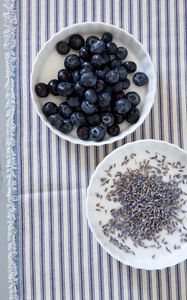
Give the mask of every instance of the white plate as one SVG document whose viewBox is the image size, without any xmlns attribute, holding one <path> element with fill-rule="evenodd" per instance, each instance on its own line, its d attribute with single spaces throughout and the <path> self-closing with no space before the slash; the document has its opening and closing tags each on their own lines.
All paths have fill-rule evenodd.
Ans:
<svg viewBox="0 0 187 300">
<path fill-rule="evenodd" d="M 144 121 L 150 111 L 154 101 L 156 86 L 156 82 L 154 68 L 150 56 L 144 49 L 141 43 L 140 43 L 130 34 L 115 26 L 98 22 L 76 24 L 63 29 L 54 35 L 53 35 L 51 39 L 45 43 L 39 52 L 35 60 L 31 76 L 31 93 L 34 105 L 37 112 L 43 121 L 55 134 L 64 139 L 76 144 L 80 144 L 88 146 L 93 145 L 97 146 L 112 143 L 123 138 L 137 129 Z M 40 82 L 48 83 L 52 79 L 56 78 L 58 70 L 64 68 L 64 60 L 65 56 L 59 55 L 54 46 L 61 40 L 65 40 L 73 34 L 78 33 L 82 34 L 85 38 L 92 34 L 100 36 L 105 31 L 111 32 L 114 38 L 114 42 L 116 42 L 118 46 L 125 46 L 128 50 L 128 56 L 126 60 L 132 60 L 136 62 L 137 66 L 137 71 L 142 71 L 146 73 L 149 79 L 149 83 L 144 87 L 137 87 L 132 83 L 128 91 L 132 90 L 138 92 L 142 99 L 141 103 L 139 106 L 141 112 L 141 116 L 137 123 L 131 125 L 125 121 L 120 127 L 122 132 L 118 136 L 112 137 L 106 135 L 105 139 L 100 142 L 88 141 L 84 141 L 78 138 L 76 134 L 75 128 L 70 134 L 66 135 L 52 127 L 42 112 L 42 107 L 44 103 L 52 100 L 57 104 L 61 103 L 63 98 L 50 95 L 45 98 L 38 97 L 35 92 L 35 85 Z M 132 79 L 133 75 L 129 75 L 129 79 Z"/>
<path fill-rule="evenodd" d="M 110 211 L 114 207 L 114 203 L 105 199 L 106 193 L 104 190 L 107 186 L 101 186 L 100 178 L 107 176 L 105 170 L 107 170 L 111 165 L 116 164 L 116 168 L 111 171 L 112 177 L 118 171 L 124 172 L 126 166 L 120 166 L 125 156 L 133 153 L 137 154 L 136 159 L 137 161 L 142 160 L 149 155 L 144 151 L 147 150 L 151 153 L 158 152 L 166 156 L 168 161 L 174 162 L 179 161 L 185 166 L 184 174 L 187 174 L 187 152 L 172 144 L 163 141 L 151 140 L 142 140 L 131 143 L 129 143 L 115 150 L 110 154 L 99 164 L 91 178 L 87 193 L 87 198 L 86 202 L 87 208 L 87 215 L 89 226 L 95 237 L 102 247 L 111 255 L 118 260 L 127 265 L 137 268 L 145 269 L 149 270 L 160 269 L 172 266 L 186 259 L 187 257 L 187 243 L 181 243 L 181 248 L 178 250 L 174 250 L 173 245 L 175 244 L 180 245 L 180 233 L 175 233 L 170 235 L 163 231 L 161 233 L 161 239 L 166 238 L 169 242 L 168 247 L 172 253 L 168 253 L 165 248 L 167 246 L 163 246 L 159 249 L 155 249 L 151 248 L 145 249 L 141 247 L 136 248 L 132 246 L 132 250 L 136 251 L 136 255 L 128 254 L 114 246 L 104 234 L 98 221 L 102 221 L 102 226 L 111 218 Z M 96 203 L 100 203 L 105 208 L 98 211 L 96 211 Z M 182 188 L 184 192 L 187 192 L 187 184 L 182 184 Z M 102 200 L 95 196 L 97 192 L 102 195 Z M 187 227 L 187 213 L 183 224 Z M 129 162 L 128 167 L 133 167 L 133 162 Z M 185 204 L 185 210 L 187 210 L 187 204 Z M 156 255 L 154 259 L 151 256 Z M 106 208 L 107 213 L 104 212 Z"/>
</svg>

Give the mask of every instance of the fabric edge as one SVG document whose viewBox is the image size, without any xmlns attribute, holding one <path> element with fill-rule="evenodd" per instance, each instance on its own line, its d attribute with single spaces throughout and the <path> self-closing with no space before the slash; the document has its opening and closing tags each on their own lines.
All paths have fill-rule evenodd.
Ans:
<svg viewBox="0 0 187 300">
<path fill-rule="evenodd" d="M 18 271 L 17 267 L 18 257 L 17 258 L 18 253 L 16 235 L 17 237 L 17 230 L 16 226 L 18 209 L 17 204 L 18 200 L 17 185 L 17 164 L 16 141 L 16 125 L 15 121 L 16 111 L 16 94 L 15 90 L 16 62 L 16 27 L 17 23 L 16 10 L 16 0 L 4 0 L 3 6 L 4 10 L 3 14 L 4 24 L 3 32 L 4 36 L 5 64 L 5 76 L 6 82 L 5 86 L 6 108 L 6 152 L 7 192 L 7 213 L 8 235 L 8 275 L 9 297 L 10 300 L 14 299 L 14 300 L 18 299 Z"/>
</svg>

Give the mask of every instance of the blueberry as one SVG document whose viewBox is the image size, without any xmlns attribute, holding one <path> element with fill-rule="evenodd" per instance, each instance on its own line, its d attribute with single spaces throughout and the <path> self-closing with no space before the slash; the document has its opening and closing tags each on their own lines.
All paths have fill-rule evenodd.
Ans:
<svg viewBox="0 0 187 300">
<path fill-rule="evenodd" d="M 116 59 L 116 55 L 115 54 L 111 54 L 109 55 L 110 61 L 110 62 L 115 59 Z"/>
<path fill-rule="evenodd" d="M 106 64 L 108 64 L 110 61 L 110 56 L 105 52 L 101 55 L 104 57 L 105 63 Z"/>
<path fill-rule="evenodd" d="M 88 46 L 83 46 L 85 47 L 81 47 L 79 51 L 79 56 L 84 60 L 89 60 L 91 56 L 91 54 Z"/>
<path fill-rule="evenodd" d="M 68 43 L 64 41 L 61 41 L 56 44 L 56 49 L 59 54 L 63 55 L 68 53 L 70 49 L 70 47 Z"/>
<path fill-rule="evenodd" d="M 86 116 L 86 119 L 89 125 L 91 126 L 95 126 L 100 124 L 101 122 L 101 118 L 99 114 L 98 113 L 94 113 L 94 114 Z"/>
<path fill-rule="evenodd" d="M 118 82 L 119 80 L 119 75 L 117 71 L 116 70 L 113 70 L 109 71 L 106 75 L 106 81 L 111 84 L 114 84 Z"/>
<path fill-rule="evenodd" d="M 81 68 L 84 69 L 91 70 L 92 72 L 93 68 L 93 67 L 91 63 L 87 61 L 86 61 L 82 63 Z"/>
<path fill-rule="evenodd" d="M 97 95 L 95 91 L 96 90 L 91 89 L 87 89 L 85 93 L 85 98 L 88 102 L 93 104 L 96 103 L 97 99 Z"/>
<path fill-rule="evenodd" d="M 73 82 L 77 82 L 80 78 L 80 72 L 81 71 L 77 70 L 73 72 L 72 71 L 72 76 Z"/>
<path fill-rule="evenodd" d="M 89 127 L 85 126 L 81 126 L 77 128 L 77 134 L 80 139 L 84 140 L 88 140 L 89 138 L 89 129 L 90 131 Z"/>
<path fill-rule="evenodd" d="M 91 60 L 91 64 L 92 64 L 94 68 L 98 69 L 102 69 L 105 65 L 106 64 L 105 59 L 102 55 L 98 54 L 96 54 L 92 56 Z"/>
<path fill-rule="evenodd" d="M 123 90 L 126 89 L 128 89 L 130 86 L 130 81 L 127 77 L 126 79 L 122 81 L 123 85 Z"/>
<path fill-rule="evenodd" d="M 85 87 L 91 87 L 95 85 L 97 81 L 97 79 L 96 75 L 92 72 L 86 72 L 82 74 L 80 80 L 81 85 L 83 85 Z"/>
<path fill-rule="evenodd" d="M 55 96 L 58 96 L 57 88 L 59 81 L 55 79 L 51 80 L 50 80 L 48 84 L 48 91 Z"/>
<path fill-rule="evenodd" d="M 132 73 L 136 71 L 137 67 L 136 63 L 132 61 L 127 61 L 123 63 L 123 64 L 126 69 L 128 73 Z"/>
<path fill-rule="evenodd" d="M 90 131 L 90 138 L 95 141 L 100 141 L 104 139 L 106 132 L 104 128 L 100 126 L 95 126 L 91 128 Z"/>
<path fill-rule="evenodd" d="M 111 60 L 110 64 L 110 68 L 112 69 L 116 69 L 116 68 L 121 66 L 121 61 L 119 59 L 115 58 L 116 59 Z"/>
<path fill-rule="evenodd" d="M 99 40 L 100 39 L 96 36 L 89 36 L 86 40 L 86 44 L 88 47 L 92 47 L 90 46 L 95 42 Z"/>
<path fill-rule="evenodd" d="M 58 110 L 59 108 L 59 113 L 62 117 L 67 118 L 69 118 L 72 112 L 72 108 L 65 102 L 63 102 L 59 105 Z"/>
<path fill-rule="evenodd" d="M 107 127 L 107 132 L 110 136 L 114 137 L 112 136 L 116 136 L 120 133 L 120 129 L 118 125 L 112 125 L 114 126 Z"/>
<path fill-rule="evenodd" d="M 142 72 L 137 72 L 133 77 L 133 83 L 134 81 L 135 85 L 140 86 L 142 86 L 148 83 L 148 78 L 146 74 Z"/>
<path fill-rule="evenodd" d="M 79 69 L 81 65 L 81 61 L 79 57 L 78 56 L 74 54 L 72 54 L 68 55 L 65 59 L 64 64 L 67 69 L 75 71 L 73 70 L 75 70 Z"/>
<path fill-rule="evenodd" d="M 98 79 L 105 79 L 106 73 L 110 71 L 110 68 L 107 66 L 106 66 L 102 69 L 104 70 L 96 70 L 96 72 L 95 73 Z"/>
<path fill-rule="evenodd" d="M 103 33 L 103 34 L 101 39 L 106 43 L 111 42 L 113 38 L 112 34 L 108 32 L 107 32 Z"/>
<path fill-rule="evenodd" d="M 86 120 L 84 114 L 81 112 L 73 112 L 70 117 L 70 119 L 73 124 L 73 125 L 78 126 L 82 126 L 86 124 Z"/>
<path fill-rule="evenodd" d="M 110 54 L 115 54 L 117 50 L 117 47 L 115 43 L 111 41 L 112 42 L 108 42 L 106 45 L 107 53 Z"/>
<path fill-rule="evenodd" d="M 95 42 L 91 45 L 90 49 L 91 53 L 96 54 L 101 54 L 105 51 L 106 47 L 105 43 L 103 42 L 105 41 L 99 40 Z"/>
<path fill-rule="evenodd" d="M 70 72 L 66 69 L 62 69 L 58 71 L 58 80 L 62 82 L 66 82 L 71 81 L 72 77 L 71 72 Z"/>
<path fill-rule="evenodd" d="M 88 69 L 84 69 L 84 68 L 80 70 L 80 76 L 84 74 L 85 73 L 92 71 Z"/>
<path fill-rule="evenodd" d="M 123 65 L 121 65 L 117 67 L 116 70 L 118 71 L 119 75 L 119 79 L 121 80 L 125 80 L 128 74 L 127 70 L 126 69 Z"/>
<path fill-rule="evenodd" d="M 126 100 L 128 99 L 122 98 L 120 99 L 118 99 L 115 104 L 115 112 L 123 114 L 129 112 L 131 108 L 131 104 L 130 101 Z"/>
<path fill-rule="evenodd" d="M 46 102 L 48 103 L 45 103 L 42 109 L 42 110 L 46 117 L 50 116 L 52 114 L 56 114 L 58 111 L 57 105 L 55 103 L 51 102 Z"/>
<path fill-rule="evenodd" d="M 94 88 L 96 92 L 97 93 L 98 93 L 102 92 L 105 88 L 105 82 L 103 80 L 99 79 L 98 79 L 95 86 L 94 87 Z"/>
<path fill-rule="evenodd" d="M 125 93 L 122 91 L 121 91 L 117 93 L 113 93 L 112 95 L 112 99 L 115 100 L 123 98 L 125 98 Z"/>
<path fill-rule="evenodd" d="M 115 122 L 116 124 L 120 124 L 123 123 L 124 119 L 124 115 L 122 114 L 116 113 L 114 114 L 115 116 Z"/>
<path fill-rule="evenodd" d="M 72 108 L 76 108 L 80 106 L 81 102 L 81 100 L 79 96 L 78 95 L 74 95 L 74 94 L 66 98 L 67 104 Z"/>
<path fill-rule="evenodd" d="M 66 134 L 71 132 L 73 130 L 73 126 L 72 122 L 68 119 L 66 119 L 62 121 L 62 125 L 60 127 L 60 131 Z"/>
<path fill-rule="evenodd" d="M 48 119 L 51 125 L 53 125 L 55 128 L 60 129 L 61 126 L 64 119 L 58 114 L 54 114 L 50 115 Z"/>
<path fill-rule="evenodd" d="M 126 115 L 126 119 L 129 123 L 133 124 L 137 122 L 140 116 L 140 112 L 138 108 L 136 107 L 132 107 L 132 108 Z"/>
<path fill-rule="evenodd" d="M 117 93 L 121 92 L 123 88 L 123 84 L 122 81 L 117 82 L 116 84 L 112 85 L 112 92 L 116 94 Z"/>
<path fill-rule="evenodd" d="M 105 107 L 109 105 L 111 101 L 111 96 L 108 92 L 104 91 L 105 92 L 101 92 L 98 96 L 98 105 L 101 107 Z"/>
<path fill-rule="evenodd" d="M 105 92 L 109 93 L 111 96 L 112 92 L 112 86 L 108 85 L 106 85 L 105 90 Z"/>
<path fill-rule="evenodd" d="M 102 113 L 101 118 L 104 125 L 108 126 L 112 126 L 114 123 L 115 119 L 114 115 L 110 112 L 104 112 L 106 113 Z"/>
<path fill-rule="evenodd" d="M 80 81 L 77 81 L 75 84 L 74 89 L 76 93 L 80 96 L 83 96 L 85 92 L 85 87 L 83 87 L 80 83 Z"/>
<path fill-rule="evenodd" d="M 42 97 L 47 97 L 49 94 L 49 92 L 46 84 L 44 83 L 39 83 L 35 85 L 35 91 L 37 95 L 37 96 Z"/>
<path fill-rule="evenodd" d="M 66 97 L 64 96 L 68 96 L 72 94 L 74 90 L 73 84 L 69 82 L 60 82 L 57 87 L 57 90 L 59 94 L 60 95 Z"/>
<path fill-rule="evenodd" d="M 95 106 L 87 101 L 85 99 L 83 102 L 82 100 L 81 107 L 82 111 L 86 114 L 93 114 L 96 110 Z"/>
<path fill-rule="evenodd" d="M 116 57 L 121 60 L 125 59 L 127 57 L 128 53 L 127 49 L 124 47 L 118 47 L 116 53 Z"/>
<path fill-rule="evenodd" d="M 138 93 L 134 92 L 129 92 L 126 94 L 126 98 L 130 101 L 132 106 L 136 106 L 140 103 L 141 99 Z"/>
<path fill-rule="evenodd" d="M 84 40 L 84 39 L 81 35 L 77 34 L 73 34 L 69 39 L 69 44 L 71 48 L 75 50 L 79 50 L 82 46 L 84 46 L 85 41 Z"/>
<path fill-rule="evenodd" d="M 93 72 L 93 68 L 91 64 L 88 62 L 84 62 L 86 63 L 83 63 L 81 67 L 80 74 L 81 75 L 86 72 L 86 73 L 89 72 Z"/>
</svg>

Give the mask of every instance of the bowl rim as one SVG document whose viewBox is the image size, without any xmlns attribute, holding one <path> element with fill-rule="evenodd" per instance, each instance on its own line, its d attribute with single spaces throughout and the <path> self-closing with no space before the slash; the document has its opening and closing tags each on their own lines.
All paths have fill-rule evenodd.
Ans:
<svg viewBox="0 0 187 300">
<path fill-rule="evenodd" d="M 61 138 L 74 144 L 77 144 L 85 146 L 101 146 L 113 143 L 121 140 L 133 132 L 142 125 L 145 120 L 148 116 L 153 106 L 155 98 L 156 92 L 156 75 L 154 66 L 150 55 L 144 47 L 144 45 L 137 40 L 134 35 L 119 27 L 112 24 L 107 23 L 103 22 L 92 22 L 86 21 L 88 22 L 82 22 L 73 24 L 69 26 L 63 28 L 50 37 L 50 39 L 45 42 L 37 54 L 35 58 L 32 66 L 32 70 L 30 76 L 30 89 L 32 101 L 34 105 L 36 111 L 39 116 L 48 128 L 58 136 Z M 74 138 L 67 134 L 64 134 L 58 130 L 47 121 L 45 116 L 39 108 L 39 104 L 37 104 L 36 97 L 34 89 L 34 84 L 33 79 L 35 75 L 35 68 L 47 45 L 51 43 L 55 39 L 62 35 L 64 31 L 68 31 L 77 27 L 82 26 L 91 26 L 93 25 L 107 26 L 108 29 L 113 28 L 124 34 L 125 34 L 137 44 L 139 45 L 144 53 L 147 57 L 149 61 L 149 65 L 151 66 L 153 76 L 152 79 L 152 96 L 150 100 L 149 108 L 146 111 L 145 115 L 141 118 L 136 123 L 131 125 L 127 130 L 126 129 L 120 138 L 119 136 L 109 137 L 108 140 L 104 140 L 99 142 L 93 141 L 85 141 L 78 138 Z"/>
<path fill-rule="evenodd" d="M 90 229 L 97 242 L 101 245 L 104 250 L 114 258 L 124 264 L 133 267 L 137 269 L 148 270 L 160 270 L 165 269 L 165 268 L 174 266 L 179 263 L 187 259 L 187 253 L 185 250 L 180 256 L 175 255 L 174 259 L 170 259 L 170 263 L 166 260 L 159 262 L 154 261 L 155 268 L 150 267 L 145 263 L 144 265 L 142 262 L 141 266 L 137 266 L 136 263 L 130 263 L 128 264 L 124 262 L 121 258 L 119 258 L 117 254 L 114 254 L 110 247 L 105 245 L 102 240 L 98 237 L 96 232 L 91 222 L 89 214 L 89 207 L 88 203 L 89 199 L 89 195 L 91 190 L 92 185 L 100 167 L 105 164 L 106 161 L 110 159 L 112 155 L 117 152 L 125 149 L 132 145 L 145 144 L 151 143 L 155 144 L 155 146 L 158 144 L 162 144 L 166 146 L 167 147 L 171 147 L 187 156 L 187 151 L 172 143 L 170 143 L 166 141 L 155 139 L 143 139 L 139 140 L 127 143 L 117 148 L 110 153 L 98 164 L 93 173 L 90 179 L 89 184 L 87 188 L 86 195 L 86 213 L 87 219 L 89 226 Z"/>
</svg>

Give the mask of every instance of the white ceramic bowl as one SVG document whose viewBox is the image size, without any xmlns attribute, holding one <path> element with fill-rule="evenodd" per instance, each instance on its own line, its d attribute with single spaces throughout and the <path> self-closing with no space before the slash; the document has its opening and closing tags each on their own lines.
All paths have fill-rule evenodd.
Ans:
<svg viewBox="0 0 187 300">
<path fill-rule="evenodd" d="M 142 124 L 149 113 L 153 104 L 156 88 L 156 82 L 154 68 L 150 56 L 144 49 L 141 43 L 136 40 L 132 35 L 121 29 L 115 26 L 98 22 L 76 24 L 63 29 L 54 35 L 43 46 L 39 52 L 35 60 L 31 76 L 31 93 L 34 105 L 38 114 L 46 125 L 56 134 L 60 137 L 73 143 L 88 146 L 93 145 L 97 146 L 112 143 L 125 137 L 137 129 Z M 106 135 L 105 139 L 100 142 L 88 141 L 84 141 L 78 138 L 76 134 L 75 128 L 70 134 L 66 135 L 52 127 L 42 112 L 42 108 L 43 104 L 51 100 L 57 104 L 61 103 L 63 98 L 50 95 L 45 98 L 38 97 L 35 92 L 35 85 L 40 82 L 48 83 L 52 79 L 56 78 L 58 70 L 64 67 L 63 65 L 65 56 L 59 55 L 54 46 L 61 40 L 65 40 L 73 34 L 78 33 L 82 34 L 85 38 L 92 34 L 100 36 L 105 31 L 111 32 L 118 46 L 125 46 L 128 50 L 128 55 L 127 59 L 135 61 L 137 64 L 137 71 L 143 71 L 149 76 L 149 83 L 144 87 L 137 87 L 132 83 L 128 91 L 136 91 L 141 95 L 142 100 L 139 106 L 141 112 L 141 116 L 137 123 L 131 125 L 125 121 L 120 126 L 121 132 L 118 136 L 112 137 Z M 132 80 L 132 74 L 128 77 Z"/>
<path fill-rule="evenodd" d="M 129 244 L 131 241 L 132 250 L 136 252 L 136 255 L 128 254 L 114 246 L 104 234 L 99 223 L 100 219 L 102 221 L 102 225 L 106 224 L 111 217 L 110 210 L 115 207 L 116 203 L 106 200 L 106 195 L 105 188 L 110 186 L 111 180 L 108 185 L 101 186 L 100 178 L 107 176 L 105 170 L 109 169 L 110 165 L 116 164 L 116 166 L 111 172 L 112 178 L 116 173 L 117 171 L 124 172 L 126 167 L 121 165 L 121 164 L 125 157 L 133 153 L 137 154 L 136 161 L 145 159 L 150 155 L 145 152 L 146 149 L 152 154 L 156 152 L 160 153 L 166 156 L 168 161 L 174 162 L 179 161 L 185 166 L 184 170 L 184 174 L 187 174 L 187 152 L 172 144 L 163 141 L 151 140 L 142 140 L 131 143 L 129 143 L 115 150 L 107 156 L 105 158 L 97 167 L 91 178 L 87 192 L 87 197 L 86 201 L 88 222 L 91 230 L 99 243 L 108 253 L 118 260 L 127 265 L 137 268 L 145 269 L 149 270 L 160 269 L 172 266 L 186 259 L 187 257 L 187 242 L 181 244 L 181 248 L 178 250 L 174 250 L 173 245 L 176 244 L 180 244 L 180 233 L 175 233 L 170 235 L 163 231 L 160 234 L 160 241 L 164 238 L 168 240 L 168 246 L 171 250 L 172 254 L 167 252 L 164 245 L 159 249 L 155 249 L 151 248 L 145 249 L 141 247 L 135 248 L 130 239 Z M 99 211 L 96 211 L 96 203 L 100 203 L 104 208 Z M 182 186 L 183 191 L 187 193 L 187 185 L 185 182 Z M 133 161 L 130 160 L 128 167 L 133 168 Z M 183 224 L 187 227 L 187 213 Z M 103 196 L 101 200 L 97 197 L 96 192 Z M 184 210 L 187 211 L 187 202 L 184 207 Z M 151 256 L 156 255 L 154 259 Z M 107 213 L 104 212 L 106 208 Z M 187 200 L 187 196 L 182 196 L 185 197 Z"/>
</svg>

